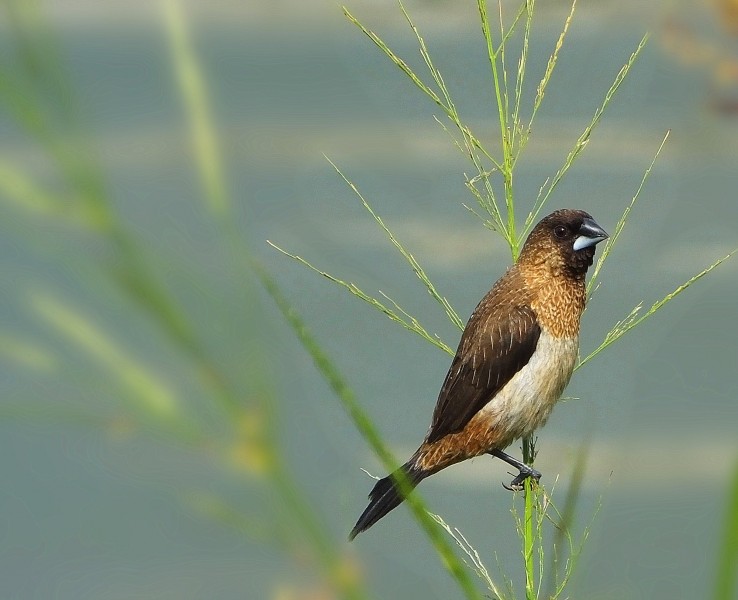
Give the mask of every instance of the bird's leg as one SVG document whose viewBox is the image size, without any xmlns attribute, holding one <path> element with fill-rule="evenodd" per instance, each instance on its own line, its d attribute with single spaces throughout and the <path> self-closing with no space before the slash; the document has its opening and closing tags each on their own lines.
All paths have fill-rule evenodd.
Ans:
<svg viewBox="0 0 738 600">
<path fill-rule="evenodd" d="M 493 449 L 488 452 L 488 454 L 497 457 L 518 469 L 519 473 L 508 486 L 503 484 L 505 488 L 511 491 L 521 491 L 523 488 L 523 481 L 531 476 L 537 483 L 541 476 L 541 473 L 531 467 L 509 455 L 503 451 L 498 449 Z"/>
</svg>

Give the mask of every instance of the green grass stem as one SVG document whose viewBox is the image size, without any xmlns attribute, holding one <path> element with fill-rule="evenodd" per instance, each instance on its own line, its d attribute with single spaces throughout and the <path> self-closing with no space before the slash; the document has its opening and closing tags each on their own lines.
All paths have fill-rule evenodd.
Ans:
<svg viewBox="0 0 738 600">
<path fill-rule="evenodd" d="M 724 521 L 722 525 L 722 537 L 718 551 L 717 568 L 713 600 L 732 600 L 738 593 L 738 461 L 733 473 L 728 492 Z"/>
<path fill-rule="evenodd" d="M 325 352 L 311 333 L 298 313 L 289 303 L 273 279 L 262 270 L 257 268 L 257 273 L 266 289 L 305 349 L 314 361 L 316 367 L 338 398 L 351 420 L 387 471 L 394 472 L 400 464 L 386 446 L 373 422 L 358 402 L 353 391 Z M 466 598 L 477 600 L 482 598 L 464 567 L 445 538 L 443 528 L 435 521 L 417 492 L 408 494 L 405 501 L 417 521 L 425 532 L 449 573 L 455 579 Z M 405 492 L 409 491 L 406 483 L 398 479 L 401 489 L 405 486 Z"/>
</svg>

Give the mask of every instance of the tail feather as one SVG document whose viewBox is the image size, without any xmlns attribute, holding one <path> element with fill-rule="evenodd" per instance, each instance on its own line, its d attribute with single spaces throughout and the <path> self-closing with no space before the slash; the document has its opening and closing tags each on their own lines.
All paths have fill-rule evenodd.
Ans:
<svg viewBox="0 0 738 600">
<path fill-rule="evenodd" d="M 395 478 L 399 474 L 412 489 L 429 474 L 415 467 L 411 461 L 401 467 L 396 473 L 379 480 L 369 494 L 369 504 L 357 521 L 349 536 L 349 540 L 353 540 L 359 533 L 365 531 L 395 508 L 401 504 L 404 499 L 395 482 Z"/>
</svg>

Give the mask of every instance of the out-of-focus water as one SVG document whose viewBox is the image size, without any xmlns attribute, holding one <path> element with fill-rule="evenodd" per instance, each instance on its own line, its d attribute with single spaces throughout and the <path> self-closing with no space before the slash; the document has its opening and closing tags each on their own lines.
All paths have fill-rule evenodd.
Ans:
<svg viewBox="0 0 738 600">
<path fill-rule="evenodd" d="M 408 454 L 423 437 L 449 359 L 358 301 L 267 247 L 266 238 L 373 294 L 381 289 L 454 347 L 459 335 L 322 155 L 326 154 L 354 182 L 464 318 L 510 261 L 503 244 L 461 206 L 474 201 L 463 186 L 469 167 L 432 117 L 439 112 L 335 9 L 321 4 L 314 14 L 290 12 L 290 4 L 241 10 L 216 4 L 211 15 L 193 19 L 196 46 L 211 92 L 240 229 L 337 363 L 393 448 Z M 738 459 L 736 385 L 736 261 L 727 263 L 575 375 L 567 394 L 579 398 L 559 406 L 540 436 L 539 467 L 546 481 L 566 489 L 576 452 L 586 443 L 590 453 L 577 527 L 584 527 L 601 497 L 603 502 L 571 584 L 571 598 L 702 598 L 712 585 L 727 479 Z M 583 155 L 551 197 L 550 208 L 583 207 L 611 234 L 668 128 L 672 133 L 583 319 L 582 350 L 587 352 L 639 302 L 652 303 L 737 245 L 738 117 L 724 107 L 736 90 L 720 74 L 720 60 L 738 60 L 730 54 L 685 66 L 668 44 L 667 15 L 628 8 L 618 16 L 606 5 L 582 8 L 574 23 L 516 179 L 522 215 L 546 179 L 554 174 L 647 28 L 655 33 Z M 187 498 L 210 489 L 230 489 L 247 506 L 253 495 L 197 452 L 179 452 L 154 433 L 119 434 L 37 416 L 3 423 L 0 458 L 5 481 L 0 497 L 0 596 L 8 598 L 284 598 L 303 579 L 291 558 L 193 513 Z M 185 307 L 213 317 L 197 324 L 214 353 L 234 373 L 248 344 L 224 315 L 239 315 L 239 297 L 217 250 L 216 230 L 203 228 L 182 113 L 159 14 L 121 10 L 108 17 L 80 1 L 77 20 L 52 4 L 76 88 L 120 213 L 164 268 Z M 268 340 L 260 342 L 279 396 L 280 434 L 290 467 L 336 538 L 343 539 L 363 506 L 371 481 L 359 468 L 378 471 L 377 463 L 265 296 L 260 318 Z M 111 333 L 190 403 L 197 405 L 194 376 L 104 279 L 95 280 L 96 242 L 20 216 L 3 203 L 2 266 L 8 291 L 0 306 L 3 329 L 65 347 L 23 308 L 30 289 L 50 289 L 115 328 Z M 445 471 L 421 487 L 431 509 L 464 532 L 492 568 L 496 560 L 518 582 L 518 550 L 503 464 L 481 459 Z M 409 515 L 400 508 L 351 546 L 376 598 L 456 598 L 454 587 Z M 498 127 L 484 48 L 470 6 L 456 11 L 444 3 L 411 6 L 461 111 L 488 140 Z M 3 395 L 11 405 L 43 399 L 84 409 L 114 403 L 99 367 L 71 350 L 63 370 L 40 378 L 9 361 L 2 365 Z M 419 71 L 422 62 L 398 10 L 363 2 L 355 10 Z M 566 13 L 541 8 L 528 69 L 530 100 Z M 11 119 L 1 118 L 0 154 L 44 177 L 44 164 Z M 202 277 L 189 286 L 183 262 Z"/>
</svg>

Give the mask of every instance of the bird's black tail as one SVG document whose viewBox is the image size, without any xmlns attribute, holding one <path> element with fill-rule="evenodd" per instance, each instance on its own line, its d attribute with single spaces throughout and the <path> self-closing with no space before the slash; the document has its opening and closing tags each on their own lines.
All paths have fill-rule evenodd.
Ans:
<svg viewBox="0 0 738 600">
<path fill-rule="evenodd" d="M 411 490 L 430 473 L 421 470 L 414 466 L 412 460 L 401 467 L 397 472 L 378 481 L 369 495 L 369 504 L 360 517 L 349 535 L 349 539 L 353 540 L 358 534 L 369 528 L 395 508 L 400 505 L 404 498 L 397 486 L 395 479 L 399 473 Z"/>
</svg>

